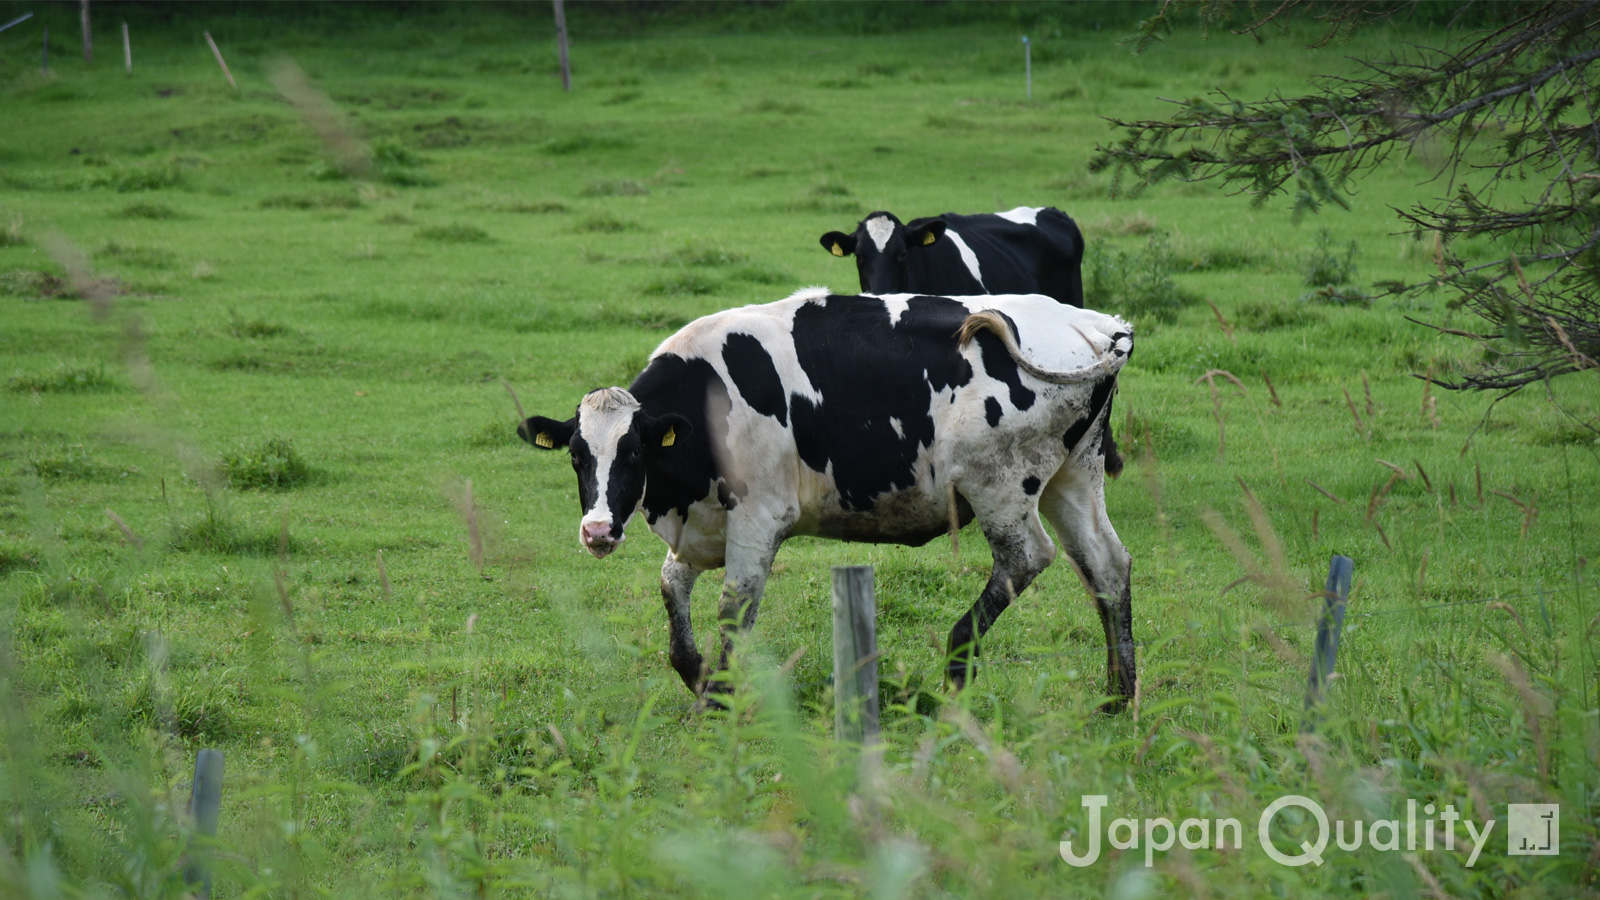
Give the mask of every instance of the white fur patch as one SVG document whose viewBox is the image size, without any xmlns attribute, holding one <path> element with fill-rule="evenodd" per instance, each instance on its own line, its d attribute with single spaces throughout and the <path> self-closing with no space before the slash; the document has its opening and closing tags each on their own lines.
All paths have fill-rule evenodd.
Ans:
<svg viewBox="0 0 1600 900">
<path fill-rule="evenodd" d="M 825 300 L 832 292 L 830 288 L 825 286 L 807 286 L 797 290 L 788 297 L 784 302 L 804 302 Z"/>
<path fill-rule="evenodd" d="M 886 217 L 879 216 L 866 221 L 865 226 L 871 239 L 880 253 L 884 250 L 888 241 L 894 233 L 895 223 Z"/>
<path fill-rule="evenodd" d="M 1008 211 L 996 213 L 995 216 L 1020 224 L 1037 225 L 1037 215 L 1043 208 L 1018 207 Z"/>
<path fill-rule="evenodd" d="M 595 505 L 584 514 L 579 526 L 593 522 L 614 523 L 614 515 L 631 515 L 631 510 L 614 511 L 609 509 L 607 498 L 608 480 L 612 464 L 617 454 L 620 440 L 632 426 L 633 417 L 640 404 L 627 391 L 620 388 L 607 388 L 588 393 L 580 402 L 578 412 L 578 433 L 588 446 L 595 459 Z"/>
<path fill-rule="evenodd" d="M 907 294 L 892 294 L 890 295 L 879 295 L 887 310 L 891 326 L 897 325 L 900 319 L 908 309 L 908 302 L 911 297 L 919 295 Z"/>
<path fill-rule="evenodd" d="M 978 284 L 983 288 L 983 279 L 981 274 L 979 262 L 975 254 L 955 231 L 947 229 L 944 236 L 953 242 L 960 254 L 962 260 Z"/>
</svg>

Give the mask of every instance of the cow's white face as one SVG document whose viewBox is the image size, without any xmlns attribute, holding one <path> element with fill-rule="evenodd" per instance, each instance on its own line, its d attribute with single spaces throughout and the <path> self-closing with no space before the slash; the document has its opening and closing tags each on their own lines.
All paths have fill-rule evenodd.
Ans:
<svg viewBox="0 0 1600 900">
<path fill-rule="evenodd" d="M 653 418 L 643 411 L 636 399 L 623 388 L 605 388 L 584 396 L 573 419 L 562 422 L 534 416 L 519 426 L 519 436 L 540 449 L 568 448 L 578 483 L 580 504 L 583 514 L 579 527 L 579 542 L 599 559 L 605 557 L 625 539 L 624 525 L 642 503 L 651 460 L 676 443 L 678 433 L 688 428 L 687 421 L 676 415 Z"/>
</svg>

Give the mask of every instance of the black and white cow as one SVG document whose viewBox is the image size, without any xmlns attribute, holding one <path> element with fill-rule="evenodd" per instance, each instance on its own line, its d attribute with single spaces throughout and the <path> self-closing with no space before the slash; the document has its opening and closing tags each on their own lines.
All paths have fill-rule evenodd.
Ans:
<svg viewBox="0 0 1600 900">
<path fill-rule="evenodd" d="M 1096 599 L 1107 642 L 1111 708 L 1133 696 L 1136 676 L 1131 621 L 1130 558 L 1107 516 L 1103 495 L 1108 411 L 1119 371 L 1132 351 L 1132 329 L 1117 318 L 1060 304 L 1045 296 L 838 296 L 814 287 L 775 303 L 728 310 L 694 321 L 663 342 L 630 388 L 603 388 L 584 395 L 572 419 L 528 418 L 518 428 L 522 438 L 542 450 L 569 448 L 581 505 L 580 543 L 601 558 L 625 540 L 624 525 L 637 510 L 669 548 L 660 579 L 668 616 L 671 664 L 691 690 L 719 689 L 712 676 L 727 665 L 733 629 L 751 627 L 779 545 L 793 534 L 919 546 L 946 532 L 952 511 L 964 524 L 976 516 L 993 551 L 993 573 L 977 601 L 950 632 L 947 674 L 958 689 L 965 683 L 977 640 L 1057 554 L 1039 516 L 1049 521 Z M 704 667 L 690 621 L 690 591 L 703 570 L 726 566 L 719 615 L 724 624 L 722 658 L 715 671 Z"/>
<path fill-rule="evenodd" d="M 855 256 L 862 292 L 881 294 L 914 292 L 941 295 L 1041 293 L 1080 309 L 1084 304 L 1081 269 L 1085 240 L 1072 218 L 1054 207 L 1020 207 L 1006 212 L 974 215 L 946 214 L 902 224 L 893 214 L 881 210 L 868 215 L 851 235 L 835 231 L 822 235 L 820 245 L 835 256 Z"/>
</svg>

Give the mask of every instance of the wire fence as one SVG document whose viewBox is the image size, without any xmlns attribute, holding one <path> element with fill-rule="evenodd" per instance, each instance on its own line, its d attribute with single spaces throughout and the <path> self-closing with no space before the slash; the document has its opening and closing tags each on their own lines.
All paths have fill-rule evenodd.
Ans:
<svg viewBox="0 0 1600 900">
<path fill-rule="evenodd" d="M 1546 589 L 1542 587 L 1529 592 L 1359 613 L 1346 613 L 1346 619 L 1363 619 L 1483 605 L 1499 602 L 1504 603 L 1519 602 L 1537 599 L 1542 603 L 1546 597 L 1576 591 L 1585 588 L 1600 588 L 1599 582 Z M 1134 642 L 1140 648 L 1171 643 L 1178 640 L 1194 638 L 1235 637 L 1247 630 L 1267 629 L 1277 634 L 1305 631 L 1303 625 L 1245 625 L 1230 629 L 1188 630 L 1154 639 Z M 1025 664 L 1041 660 L 1106 653 L 1109 649 L 1104 645 L 1088 646 L 1044 653 L 1027 653 L 983 660 L 989 665 Z"/>
</svg>

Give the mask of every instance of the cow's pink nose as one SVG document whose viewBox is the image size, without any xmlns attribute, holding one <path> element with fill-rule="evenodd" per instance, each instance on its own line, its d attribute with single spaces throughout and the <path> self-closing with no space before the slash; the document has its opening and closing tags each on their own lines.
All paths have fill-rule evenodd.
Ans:
<svg viewBox="0 0 1600 900">
<path fill-rule="evenodd" d="M 614 549 L 619 541 L 611 537 L 611 524 L 607 522 L 587 522 L 582 524 L 580 531 L 581 542 L 598 558 L 606 555 Z"/>
</svg>

